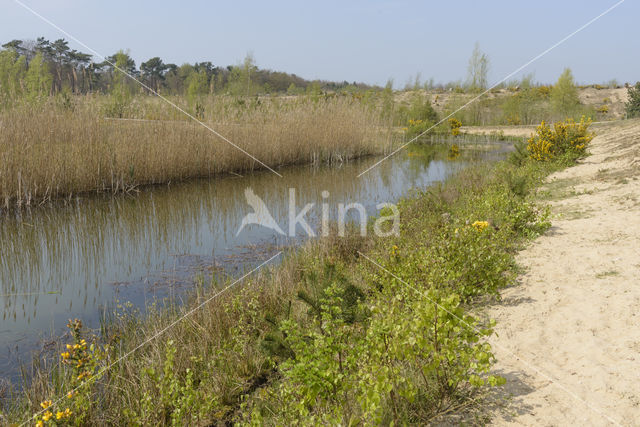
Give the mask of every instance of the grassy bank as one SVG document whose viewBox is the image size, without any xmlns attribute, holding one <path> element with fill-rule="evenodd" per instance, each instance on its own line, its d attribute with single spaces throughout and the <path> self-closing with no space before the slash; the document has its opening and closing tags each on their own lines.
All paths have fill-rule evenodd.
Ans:
<svg viewBox="0 0 640 427">
<path fill-rule="evenodd" d="M 211 301 L 126 358 L 121 357 L 215 294 L 217 287 L 199 286 L 185 305 L 151 309 L 143 317 L 122 309 L 107 321 L 99 339 L 73 321 L 70 325 L 72 339 L 60 344 L 58 363 L 33 366 L 33 380 L 18 399 L 2 410 L 6 421 L 24 421 L 46 406 L 47 423 L 83 425 L 110 424 L 184 424 L 257 423 L 274 425 L 332 423 L 425 423 L 468 407 L 477 407 L 484 390 L 503 381 L 488 374 L 494 359 L 486 339 L 492 332 L 490 320 L 473 317 L 474 308 L 512 281 L 516 272 L 514 255 L 522 243 L 544 231 L 548 224 L 545 214 L 530 198 L 530 193 L 549 172 L 569 163 L 562 161 L 535 162 L 517 154 L 511 161 L 470 167 L 443 185 L 432 187 L 401 203 L 401 235 L 393 238 L 332 237 L 312 242 L 286 256 L 281 265 L 264 270 Z"/>
<path fill-rule="evenodd" d="M 106 95 L 68 98 L 51 98 L 44 104 L 20 104 L 0 112 L 0 201 L 5 207 L 33 204 L 50 199 L 85 192 L 106 191 L 113 192 L 130 190 L 140 185 L 163 183 L 230 172 L 240 173 L 265 167 L 246 154 L 224 141 L 158 98 L 146 97 L 135 98 L 122 105 Z M 186 110 L 198 115 L 205 123 L 257 159 L 273 168 L 285 165 L 304 163 L 337 162 L 360 156 L 381 153 L 389 148 L 390 132 L 378 111 L 355 99 L 345 97 L 314 99 L 310 97 L 282 100 L 278 98 L 246 99 L 218 96 L 200 99 L 196 107 L 190 106 L 185 99 L 176 98 L 172 100 Z M 108 118 L 114 116 L 114 109 L 118 110 L 118 120 Z"/>
</svg>

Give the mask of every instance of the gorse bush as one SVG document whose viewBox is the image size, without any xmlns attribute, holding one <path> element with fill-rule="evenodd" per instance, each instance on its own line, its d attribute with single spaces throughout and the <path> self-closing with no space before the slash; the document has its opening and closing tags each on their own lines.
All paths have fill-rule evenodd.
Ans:
<svg viewBox="0 0 640 427">
<path fill-rule="evenodd" d="M 556 122 L 552 130 L 544 121 L 537 127 L 535 134 L 528 139 L 527 149 L 532 159 L 540 161 L 547 161 L 565 155 L 569 155 L 576 158 L 584 155 L 588 143 L 592 140 L 595 135 L 587 130 L 592 122 L 583 118 L 577 123 L 572 119 L 568 119 L 563 122 Z"/>
<path fill-rule="evenodd" d="M 448 121 L 449 127 L 452 135 L 457 137 L 460 133 L 460 127 L 462 126 L 462 122 L 459 120 L 455 118 L 450 118 Z"/>
<path fill-rule="evenodd" d="M 433 123 L 429 121 L 425 121 L 421 119 L 414 120 L 409 118 L 408 124 L 406 128 L 406 139 L 412 139 L 424 133 L 432 127 Z"/>
<path fill-rule="evenodd" d="M 108 347 L 104 348 L 95 342 L 89 344 L 83 336 L 82 323 L 79 319 L 69 320 L 68 326 L 74 343 L 65 345 L 65 351 L 60 354 L 61 364 L 60 378 L 65 380 L 57 386 L 67 385 L 66 393 L 63 398 L 55 402 L 45 400 L 39 404 L 42 409 L 41 414 L 35 416 L 34 420 L 37 426 L 52 425 L 82 425 L 87 422 L 88 417 L 98 403 L 93 399 L 96 385 L 95 380 L 100 378 L 101 374 L 100 369 L 105 366 L 108 355 Z"/>
<path fill-rule="evenodd" d="M 447 157 L 450 160 L 454 160 L 459 157 L 460 153 L 459 146 L 456 144 L 452 144 L 449 149 L 449 151 Z"/>
</svg>

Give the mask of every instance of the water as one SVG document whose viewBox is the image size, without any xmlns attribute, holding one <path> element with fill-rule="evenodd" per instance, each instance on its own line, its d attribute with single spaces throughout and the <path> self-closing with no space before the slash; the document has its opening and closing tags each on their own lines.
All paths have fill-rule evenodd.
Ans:
<svg viewBox="0 0 640 427">
<path fill-rule="evenodd" d="M 194 276 L 210 277 L 214 272 L 235 277 L 244 269 L 267 259 L 278 251 L 279 246 L 297 243 L 307 235 L 299 226 L 295 238 L 284 238 L 274 231 L 255 225 L 247 226 L 236 236 L 243 217 L 252 211 L 245 201 L 244 190 L 249 187 L 263 200 L 282 229 L 288 233 L 289 188 L 295 189 L 297 212 L 308 202 L 316 203 L 306 216 L 315 233 L 320 233 L 321 202 L 330 205 L 330 219 L 337 220 L 337 203 L 362 203 L 370 216 L 378 213 L 376 205 L 383 202 L 394 202 L 413 188 L 422 188 L 444 179 L 472 161 L 500 157 L 506 146 L 495 145 L 493 150 L 474 148 L 464 150 L 458 159 L 449 161 L 445 147 L 415 146 L 394 156 L 358 179 L 358 174 L 379 159 L 369 158 L 333 167 L 301 167 L 282 169 L 283 179 L 265 171 L 248 176 L 223 178 L 148 188 L 134 195 L 84 197 L 14 215 L 4 213 L 0 218 L 0 298 L 2 305 L 0 324 L 0 379 L 17 380 L 20 361 L 28 362 L 32 354 L 43 352 L 52 338 L 63 334 L 68 318 L 80 318 L 89 327 L 98 328 L 102 313 L 117 301 L 127 301 L 142 309 L 149 303 L 170 296 L 180 296 L 192 286 Z M 322 198 L 322 191 L 329 191 L 329 197 Z"/>
</svg>

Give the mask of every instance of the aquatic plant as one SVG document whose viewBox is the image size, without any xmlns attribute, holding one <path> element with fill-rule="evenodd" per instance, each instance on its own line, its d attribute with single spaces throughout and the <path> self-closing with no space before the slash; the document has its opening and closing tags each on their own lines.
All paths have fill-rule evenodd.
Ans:
<svg viewBox="0 0 640 427">
<path fill-rule="evenodd" d="M 60 108 L 53 99 L 42 105 L 21 104 L 0 112 L 0 203 L 6 207 L 35 204 L 52 199 L 85 192 L 115 192 L 130 191 L 140 185 L 165 183 L 232 172 L 244 172 L 264 168 L 257 160 L 272 168 L 294 164 L 321 163 L 337 163 L 361 156 L 383 152 L 390 147 L 390 130 L 383 122 L 379 113 L 361 102 L 344 97 L 334 98 L 313 102 L 306 97 L 280 102 L 276 97 L 240 104 L 232 97 L 216 96 L 199 98 L 200 108 L 196 113 L 207 125 L 226 137 L 237 147 L 223 140 L 160 100 L 148 97 L 128 98 L 122 120 L 105 119 L 101 113 L 114 102 L 111 96 L 76 97 L 73 112 Z M 175 98 L 177 105 L 186 101 L 181 98 Z"/>
</svg>

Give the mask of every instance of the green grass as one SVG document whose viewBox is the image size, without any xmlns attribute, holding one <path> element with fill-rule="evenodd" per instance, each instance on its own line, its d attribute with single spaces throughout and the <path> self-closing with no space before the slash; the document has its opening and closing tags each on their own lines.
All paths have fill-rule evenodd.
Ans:
<svg viewBox="0 0 640 427">
<path fill-rule="evenodd" d="M 620 274 L 618 271 L 614 270 L 610 270 L 596 274 L 596 278 L 600 279 L 608 277 L 617 276 Z"/>
<path fill-rule="evenodd" d="M 67 363 L 35 364 L 31 383 L 3 409 L 2 422 L 18 422 L 30 419 L 43 401 L 63 399 L 51 407 L 58 412 L 68 408 L 74 413 L 64 421 L 82 425 L 113 424 L 192 424 L 255 423 L 273 425 L 332 423 L 354 424 L 422 424 L 438 420 L 465 407 L 481 408 L 482 397 L 487 389 L 504 381 L 490 374 L 494 358 L 486 338 L 492 334 L 492 321 L 470 315 L 476 305 L 499 296 L 499 290 L 512 283 L 518 270 L 513 257 L 526 241 L 536 237 L 549 226 L 547 211 L 536 204 L 533 191 L 547 174 L 561 167 L 558 163 L 521 162 L 519 167 L 506 161 L 469 167 L 442 185 L 433 186 L 401 202 L 401 236 L 381 239 L 350 234 L 345 239 L 333 235 L 314 241 L 287 255 L 280 266 L 267 268 L 206 305 L 118 363 L 119 358 L 211 296 L 224 284 L 198 285 L 187 304 L 152 307 L 142 317 L 124 307 L 106 321 L 99 338 L 79 328 Z M 65 392 L 80 384 L 79 392 L 68 399 Z M 473 227 L 475 221 L 487 221 L 487 227 Z M 89 342 L 86 348 L 80 343 L 83 336 Z M 84 371 L 91 375 L 78 381 Z"/>
</svg>

